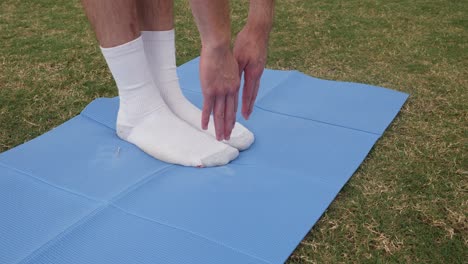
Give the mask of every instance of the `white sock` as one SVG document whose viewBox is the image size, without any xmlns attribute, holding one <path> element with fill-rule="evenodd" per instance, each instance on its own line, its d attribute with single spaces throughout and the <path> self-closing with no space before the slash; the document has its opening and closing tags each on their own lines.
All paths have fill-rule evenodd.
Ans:
<svg viewBox="0 0 468 264">
<path fill-rule="evenodd" d="M 158 159 L 168 162 L 188 166 L 212 166 L 223 165 L 237 157 L 238 153 L 236 149 L 221 143 L 195 129 L 173 114 L 162 98 L 152 78 L 148 68 L 148 63 L 144 51 L 142 38 L 140 37 L 127 43 L 111 48 L 101 48 L 102 52 L 117 85 L 120 98 L 120 102 L 117 120 L 117 133 L 119 137 L 136 145 L 142 150 Z"/>
<path fill-rule="evenodd" d="M 208 134 L 216 139 L 215 133 L 214 122 L 211 117 L 208 128 L 206 131 L 201 128 L 201 111 L 186 99 L 182 92 L 180 87 L 176 70 L 175 43 L 174 30 L 166 31 L 143 31 L 142 35 L 145 51 L 153 78 L 159 89 L 164 100 L 171 110 L 180 118 L 199 130 Z M 236 123 L 231 135 L 230 140 L 224 142 L 240 150 L 244 150 L 250 147 L 254 140 L 254 135 L 247 129 L 239 123 Z"/>
</svg>

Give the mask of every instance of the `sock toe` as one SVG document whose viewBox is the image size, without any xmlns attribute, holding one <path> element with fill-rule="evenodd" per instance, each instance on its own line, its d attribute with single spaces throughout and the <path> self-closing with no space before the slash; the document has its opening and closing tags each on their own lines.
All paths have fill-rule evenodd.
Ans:
<svg viewBox="0 0 468 264">
<path fill-rule="evenodd" d="M 242 151 L 248 149 L 253 143 L 255 139 L 254 134 L 250 131 L 248 129 L 244 129 L 244 130 L 241 134 L 233 136 L 231 136 L 230 140 L 226 141 L 226 143 L 233 147 L 234 147 L 240 151 Z"/>
<path fill-rule="evenodd" d="M 235 148 L 234 148 L 227 145 L 220 151 L 212 154 L 200 160 L 201 166 L 202 167 L 206 167 L 221 166 L 226 164 L 235 159 L 239 155 L 239 151 Z"/>
</svg>

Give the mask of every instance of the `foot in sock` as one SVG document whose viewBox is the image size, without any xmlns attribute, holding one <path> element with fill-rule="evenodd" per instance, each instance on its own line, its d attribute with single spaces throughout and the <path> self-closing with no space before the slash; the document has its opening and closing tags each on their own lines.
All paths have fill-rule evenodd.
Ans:
<svg viewBox="0 0 468 264">
<path fill-rule="evenodd" d="M 208 134 L 214 138 L 216 138 L 214 123 L 211 117 L 207 131 L 201 129 L 201 111 L 184 97 L 180 88 L 176 70 L 174 30 L 167 31 L 142 31 L 142 37 L 145 51 L 148 61 L 153 79 L 158 87 L 164 100 L 171 110 L 180 118 L 199 130 Z M 240 150 L 244 150 L 250 147 L 254 140 L 254 134 L 237 122 L 231 134 L 230 140 L 224 142 Z"/>
<path fill-rule="evenodd" d="M 207 135 L 198 131 L 174 115 L 165 104 L 164 106 L 140 118 L 141 119 L 131 130 L 126 140 L 138 146 L 148 154 L 166 162 L 187 166 L 202 167 L 207 167 L 225 165 L 238 156 L 238 150 L 215 140 Z M 123 127 L 118 124 L 120 129 Z"/>
<path fill-rule="evenodd" d="M 142 39 L 140 37 L 132 41 L 112 48 L 101 48 L 119 90 L 120 102 L 117 120 L 117 133 L 121 138 L 134 144 L 147 153 L 158 159 L 166 162 L 188 166 L 205 167 L 223 165 L 238 157 L 238 150 L 220 142 L 197 130 L 176 116 L 165 103 L 161 96 L 152 79 L 144 52 Z"/>
</svg>

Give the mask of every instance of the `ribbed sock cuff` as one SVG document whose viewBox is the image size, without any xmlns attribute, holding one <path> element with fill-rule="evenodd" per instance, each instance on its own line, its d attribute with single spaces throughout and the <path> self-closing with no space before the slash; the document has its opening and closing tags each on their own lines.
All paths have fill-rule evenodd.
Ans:
<svg viewBox="0 0 468 264">
<path fill-rule="evenodd" d="M 100 46 L 100 48 L 105 57 L 110 58 L 120 56 L 143 49 L 143 45 L 142 36 L 139 36 L 139 37 L 126 43 L 117 46 L 106 48 L 104 48 Z"/>
<path fill-rule="evenodd" d="M 174 40 L 175 36 L 175 32 L 173 28 L 172 30 L 162 31 L 141 31 L 141 35 L 143 39 L 143 41 L 153 41 L 170 40 Z"/>
</svg>

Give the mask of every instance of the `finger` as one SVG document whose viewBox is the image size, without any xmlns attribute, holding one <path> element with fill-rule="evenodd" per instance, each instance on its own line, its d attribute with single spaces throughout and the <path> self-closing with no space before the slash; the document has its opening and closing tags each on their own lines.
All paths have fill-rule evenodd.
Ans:
<svg viewBox="0 0 468 264">
<path fill-rule="evenodd" d="M 212 96 L 205 96 L 203 104 L 202 115 L 201 122 L 201 126 L 203 130 L 206 130 L 208 127 L 209 122 L 211 113 L 212 112 L 215 98 Z"/>
<path fill-rule="evenodd" d="M 258 92 L 260 83 L 260 79 L 261 78 L 257 79 L 254 90 L 252 94 L 252 97 L 249 108 L 248 114 L 249 118 L 252 112 L 253 112 L 253 108 L 255 104 L 256 99 Z"/>
<path fill-rule="evenodd" d="M 253 92 L 254 90 L 255 83 L 254 79 L 250 77 L 250 75 L 247 71 L 244 75 L 244 85 L 242 99 L 242 114 L 245 119 L 248 119 L 249 115 L 248 115 Z"/>
<path fill-rule="evenodd" d="M 237 90 L 234 96 L 234 110 L 235 114 L 237 113 L 238 109 L 238 102 L 239 94 L 239 90 Z"/>
<path fill-rule="evenodd" d="M 235 95 L 229 95 L 226 97 L 225 114 L 224 137 L 224 138 L 229 141 L 231 133 L 234 126 L 235 120 L 235 109 L 234 103 L 235 105 L 235 101 L 234 99 Z"/>
<path fill-rule="evenodd" d="M 214 121 L 216 136 L 217 140 L 220 141 L 224 139 L 224 126 L 225 112 L 224 114 L 225 108 L 225 102 L 226 98 L 223 94 L 223 96 L 217 96 L 215 100 L 213 112 L 214 114 Z"/>
</svg>

